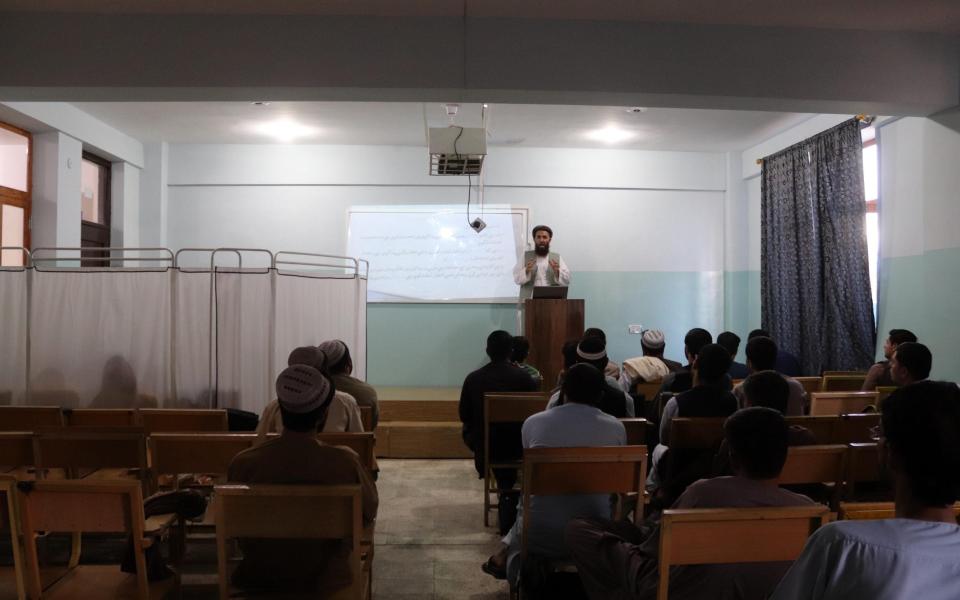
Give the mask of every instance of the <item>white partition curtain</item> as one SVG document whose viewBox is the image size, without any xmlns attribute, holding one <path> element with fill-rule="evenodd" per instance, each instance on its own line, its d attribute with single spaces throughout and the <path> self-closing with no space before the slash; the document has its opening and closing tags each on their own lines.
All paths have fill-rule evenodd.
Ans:
<svg viewBox="0 0 960 600">
<path fill-rule="evenodd" d="M 171 310 L 170 277 L 166 270 L 152 271 L 57 271 L 35 271 L 32 275 L 30 332 L 30 383 L 32 404 L 58 404 L 63 406 L 116 408 L 130 406 L 158 406 L 170 396 L 170 338 Z"/>
<path fill-rule="evenodd" d="M 279 272 L 276 277 L 276 336 L 275 375 L 286 366 L 289 353 L 293 348 L 306 345 L 316 345 L 325 340 L 339 339 L 345 342 L 350 350 L 354 365 L 354 376 L 365 379 L 366 361 L 366 333 L 365 329 L 366 315 L 366 280 L 340 277 L 317 277 Z M 351 311 L 356 307 L 361 311 L 356 320 L 341 319 L 340 315 Z"/>
<path fill-rule="evenodd" d="M 0 270 L 0 405 L 7 405 L 15 403 L 25 397 L 27 381 L 27 352 L 25 351 L 27 342 L 27 280 L 28 274 L 26 270 Z"/>
<path fill-rule="evenodd" d="M 246 270 L 218 270 L 211 294 L 212 277 L 209 270 L 152 269 L 142 270 L 29 269 L 0 271 L 0 404 L 58 405 L 72 407 L 107 407 L 136 406 L 237 408 L 259 413 L 274 396 L 273 382 L 292 348 L 335 338 L 346 341 L 354 358 L 355 374 L 364 377 L 366 362 L 366 279 L 279 274 L 274 269 Z"/>
</svg>

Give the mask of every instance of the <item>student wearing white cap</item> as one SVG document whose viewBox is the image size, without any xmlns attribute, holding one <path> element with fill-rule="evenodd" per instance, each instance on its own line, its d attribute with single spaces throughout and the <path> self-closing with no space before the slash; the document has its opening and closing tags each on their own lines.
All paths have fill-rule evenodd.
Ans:
<svg viewBox="0 0 960 600">
<path fill-rule="evenodd" d="M 682 364 L 664 358 L 665 338 L 661 330 L 653 329 L 647 329 L 642 332 L 641 339 L 642 356 L 628 359 L 624 361 L 619 383 L 625 391 L 630 392 L 635 385 L 640 382 L 653 383 L 661 381 L 670 373 L 682 370 Z"/>
<path fill-rule="evenodd" d="M 371 428 L 375 428 L 379 419 L 378 398 L 375 388 L 362 380 L 352 376 L 353 364 L 349 349 L 345 342 L 338 340 L 330 340 L 322 343 L 318 346 L 319 350 L 325 354 L 327 371 L 337 390 L 352 396 L 360 407 L 368 407 L 372 409 L 372 423 Z"/>
<path fill-rule="evenodd" d="M 334 395 L 324 421 L 318 424 L 318 431 L 329 432 L 360 432 L 364 431 L 357 401 L 351 395 L 336 390 L 336 386 L 331 383 L 334 390 Z M 326 357 L 319 348 L 311 346 L 305 346 L 294 349 L 288 357 L 288 366 L 299 365 L 308 365 L 321 372 L 325 372 Z M 262 442 L 268 433 L 282 432 L 283 428 L 278 401 L 274 400 L 265 407 L 257 427 L 258 443 Z"/>
<path fill-rule="evenodd" d="M 228 469 L 229 482 L 256 484 L 293 484 L 316 485 L 361 484 L 363 521 L 368 525 L 375 521 L 378 505 L 378 496 L 375 484 L 356 453 L 349 448 L 327 445 L 317 440 L 315 433 L 321 428 L 335 399 L 334 385 L 319 371 L 311 366 L 295 364 L 282 371 L 276 382 L 279 411 L 283 426 L 280 436 L 270 439 L 235 456 Z M 242 587 L 278 589 L 316 592 L 319 597 L 327 597 L 330 592 L 350 585 L 352 577 L 349 561 L 349 546 L 340 540 L 241 540 L 243 558 L 233 575 L 233 584 Z"/>
</svg>

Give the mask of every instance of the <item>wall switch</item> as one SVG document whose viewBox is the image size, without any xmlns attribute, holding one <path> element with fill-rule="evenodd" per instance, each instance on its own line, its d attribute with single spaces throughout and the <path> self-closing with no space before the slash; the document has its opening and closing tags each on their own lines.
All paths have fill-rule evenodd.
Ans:
<svg viewBox="0 0 960 600">
<path fill-rule="evenodd" d="M 640 324 L 629 324 L 628 327 L 628 332 L 631 334 L 641 334 L 643 330 L 642 325 Z"/>
</svg>

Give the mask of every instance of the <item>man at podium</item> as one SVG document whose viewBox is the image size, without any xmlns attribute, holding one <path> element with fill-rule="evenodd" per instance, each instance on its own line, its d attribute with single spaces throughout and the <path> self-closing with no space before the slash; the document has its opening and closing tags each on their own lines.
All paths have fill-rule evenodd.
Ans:
<svg viewBox="0 0 960 600">
<path fill-rule="evenodd" d="M 520 293 L 521 298 L 532 298 L 534 287 L 547 286 L 570 286 L 570 272 L 559 253 L 549 251 L 553 233 L 551 228 L 545 225 L 537 225 L 532 231 L 534 242 L 534 250 L 525 251 L 521 261 L 514 269 L 514 281 L 521 286 Z"/>
</svg>

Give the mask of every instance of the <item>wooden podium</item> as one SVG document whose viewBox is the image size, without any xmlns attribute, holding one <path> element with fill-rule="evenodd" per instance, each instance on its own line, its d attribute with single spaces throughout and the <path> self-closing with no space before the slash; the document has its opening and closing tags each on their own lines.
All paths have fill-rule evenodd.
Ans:
<svg viewBox="0 0 960 600">
<path fill-rule="evenodd" d="M 537 368 L 543 377 L 543 390 L 551 390 L 556 384 L 557 378 L 563 367 L 561 352 L 563 344 L 569 340 L 579 339 L 583 335 L 585 316 L 585 304 L 583 299 L 526 299 L 524 303 L 524 334 L 530 343 L 530 352 L 527 362 Z"/>
</svg>

